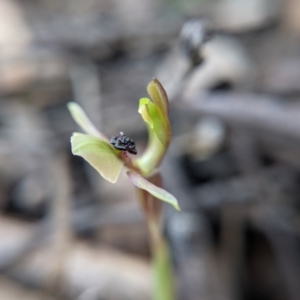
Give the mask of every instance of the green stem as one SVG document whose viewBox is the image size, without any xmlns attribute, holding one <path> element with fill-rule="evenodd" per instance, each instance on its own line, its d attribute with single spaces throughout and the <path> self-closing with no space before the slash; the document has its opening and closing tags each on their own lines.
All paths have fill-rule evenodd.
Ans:
<svg viewBox="0 0 300 300">
<path fill-rule="evenodd" d="M 175 295 L 173 277 L 173 271 L 169 248 L 168 242 L 164 237 L 162 233 L 162 227 L 161 220 L 163 203 L 144 190 L 138 188 L 137 190 L 141 206 L 145 214 L 147 224 L 148 228 L 152 255 L 153 267 L 154 291 L 153 289 L 154 300 L 175 300 Z M 161 178 L 160 174 L 157 174 L 147 180 L 158 186 L 162 186 Z"/>
<path fill-rule="evenodd" d="M 162 238 L 159 245 L 153 248 L 154 283 L 154 300 L 175 300 L 174 290 L 173 273 L 172 266 L 168 244 L 166 240 Z"/>
</svg>

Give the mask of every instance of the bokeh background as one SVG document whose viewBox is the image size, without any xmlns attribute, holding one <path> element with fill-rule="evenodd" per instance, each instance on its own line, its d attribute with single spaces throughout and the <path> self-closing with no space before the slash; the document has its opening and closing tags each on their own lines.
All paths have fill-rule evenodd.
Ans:
<svg viewBox="0 0 300 300">
<path fill-rule="evenodd" d="M 68 101 L 77 101 L 98 127 L 109 137 L 122 131 L 135 140 L 140 154 L 148 143 L 146 129 L 137 111 L 139 97 L 146 97 L 146 84 L 156 76 L 166 88 L 171 102 L 170 111 L 174 137 L 168 154 L 161 167 L 166 188 L 178 198 L 182 210 L 180 214 L 169 207 L 164 208 L 164 232 L 171 245 L 178 300 L 300 300 L 300 50 L 300 0 L 294 0 L 50 0 L 0 0 L 0 300 L 79 299 L 84 300 L 151 300 L 151 264 L 146 227 L 131 184 L 123 173 L 115 185 L 105 182 L 83 159 L 71 155 L 69 142 L 72 131 L 79 131 L 66 108 Z"/>
</svg>

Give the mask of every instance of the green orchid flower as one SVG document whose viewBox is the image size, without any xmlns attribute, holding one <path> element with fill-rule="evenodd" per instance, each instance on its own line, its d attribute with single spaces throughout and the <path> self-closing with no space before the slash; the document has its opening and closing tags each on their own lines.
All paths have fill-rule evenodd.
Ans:
<svg viewBox="0 0 300 300">
<path fill-rule="evenodd" d="M 168 148 L 171 137 L 171 127 L 168 114 L 168 99 L 165 90 L 157 79 L 153 79 L 148 85 L 147 90 L 152 100 L 145 98 L 140 99 L 138 112 L 140 113 L 147 126 L 149 135 L 149 140 L 147 148 L 143 154 L 137 159 L 133 159 L 124 151 L 117 149 L 110 143 L 109 139 L 96 128 L 79 105 L 73 102 L 68 103 L 68 108 L 74 120 L 87 134 L 75 132 L 71 138 L 72 153 L 82 157 L 93 167 L 98 171 L 103 178 L 113 183 L 116 182 L 123 167 L 127 168 L 127 174 L 130 180 L 138 189 L 145 190 L 154 197 L 172 205 L 175 209 L 180 210 L 178 203 L 175 197 L 166 191 L 161 187 L 156 185 L 149 181 L 155 174 Z"/>
</svg>

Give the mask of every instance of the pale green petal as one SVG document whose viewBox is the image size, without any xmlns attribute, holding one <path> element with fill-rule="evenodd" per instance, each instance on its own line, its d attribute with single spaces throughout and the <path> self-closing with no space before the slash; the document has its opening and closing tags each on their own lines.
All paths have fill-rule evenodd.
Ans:
<svg viewBox="0 0 300 300">
<path fill-rule="evenodd" d="M 148 84 L 147 89 L 151 99 L 145 98 L 140 99 L 139 106 L 139 110 L 138 110 L 146 124 L 148 130 L 149 136 L 148 144 L 145 152 L 140 157 L 133 161 L 134 165 L 140 170 L 143 176 L 150 176 L 158 168 L 168 148 L 172 134 L 171 126 L 168 113 L 169 109 L 169 104 L 167 95 L 161 83 L 155 78 Z"/>
<path fill-rule="evenodd" d="M 148 93 L 153 101 L 153 102 L 159 106 L 163 113 L 167 115 L 168 113 L 169 107 L 169 103 L 168 98 L 166 92 L 160 82 L 155 78 L 153 78 L 153 80 L 148 84 L 147 89 Z"/>
<path fill-rule="evenodd" d="M 102 133 L 101 134 L 87 116 L 81 106 L 74 102 L 68 102 L 67 106 L 73 118 L 78 125 L 87 133 L 93 136 L 99 137 L 105 140 L 109 140 Z"/>
<path fill-rule="evenodd" d="M 152 103 L 150 99 L 146 98 L 141 98 L 139 102 L 139 107 L 138 111 L 142 116 L 143 119 L 150 127 L 152 129 L 154 128 L 154 124 L 152 119 L 149 113 L 148 105 L 151 103 Z"/>
<path fill-rule="evenodd" d="M 176 198 L 165 190 L 153 184 L 136 172 L 132 171 L 128 171 L 127 174 L 132 183 L 139 188 L 145 190 L 158 199 L 170 204 L 177 210 L 180 211 L 180 207 L 179 206 Z"/>
<path fill-rule="evenodd" d="M 86 161 L 100 173 L 103 178 L 113 183 L 116 182 L 124 164 L 123 161 L 118 158 L 117 151 L 107 142 L 96 137 L 80 133 L 74 133 L 71 138 L 72 153 L 79 156 L 83 157 Z"/>
</svg>

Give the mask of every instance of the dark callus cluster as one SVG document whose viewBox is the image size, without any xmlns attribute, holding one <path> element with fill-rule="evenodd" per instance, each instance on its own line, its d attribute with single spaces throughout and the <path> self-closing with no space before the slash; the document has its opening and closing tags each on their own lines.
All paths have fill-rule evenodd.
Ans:
<svg viewBox="0 0 300 300">
<path fill-rule="evenodd" d="M 122 132 L 120 132 L 120 134 L 116 136 L 113 136 L 110 140 L 110 142 L 116 149 L 129 152 L 130 153 L 136 155 L 137 153 L 134 141 L 128 137 Z"/>
</svg>

